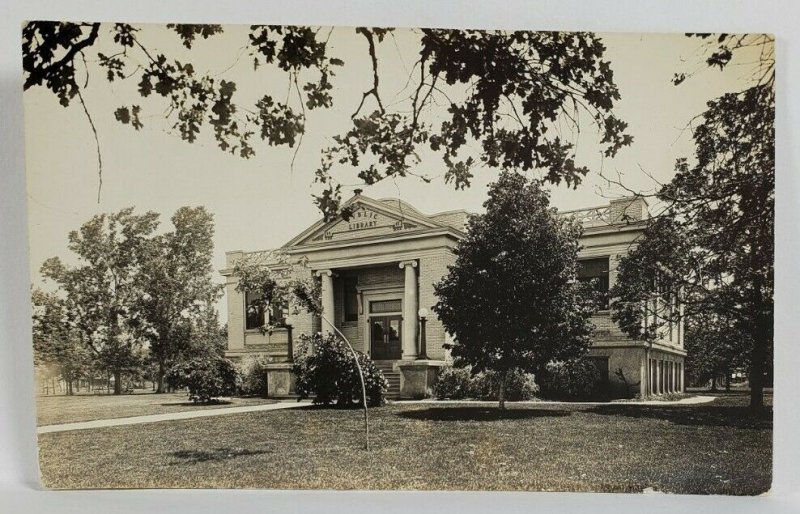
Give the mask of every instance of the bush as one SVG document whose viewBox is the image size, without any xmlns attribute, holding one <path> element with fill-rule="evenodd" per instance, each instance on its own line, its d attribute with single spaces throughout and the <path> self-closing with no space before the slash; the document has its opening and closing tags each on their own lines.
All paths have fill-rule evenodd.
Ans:
<svg viewBox="0 0 800 514">
<path fill-rule="evenodd" d="M 294 358 L 293 371 L 297 377 L 296 390 L 301 400 L 314 396 L 313 404 L 329 405 L 334 404 L 340 407 L 356 406 L 362 404 L 362 388 L 357 367 L 347 343 L 331 334 L 324 338 L 320 334 L 310 337 L 302 334 Z M 388 383 L 382 373 L 366 355 L 356 352 L 363 373 L 368 406 L 379 406 L 384 404 L 384 394 L 388 389 Z"/>
<path fill-rule="evenodd" d="M 473 376 L 470 367 L 459 367 L 449 366 L 440 369 L 434 388 L 434 394 L 438 400 L 451 399 L 477 398 L 489 400 L 497 400 L 499 393 L 499 373 L 492 371 L 482 372 Z M 535 397 L 539 389 L 532 374 L 526 373 L 520 370 L 514 370 L 508 374 L 506 381 L 506 400 L 511 401 L 529 400 Z"/>
<path fill-rule="evenodd" d="M 470 368 L 464 368 L 449 366 L 440 368 L 433 388 L 435 397 L 440 400 L 449 399 L 457 400 L 473 396 L 472 379 Z"/>
<path fill-rule="evenodd" d="M 234 364 L 228 360 L 218 356 L 207 356 L 205 357 L 198 357 L 182 363 L 177 364 L 168 370 L 165 378 L 170 386 L 177 389 L 187 388 L 192 399 L 197 402 L 208 402 L 215 398 L 233 395 L 236 390 L 238 374 Z"/>
<path fill-rule="evenodd" d="M 266 367 L 270 361 L 269 357 L 253 355 L 246 358 L 242 361 L 238 367 L 238 371 L 241 379 L 240 388 L 240 394 L 247 396 L 253 396 L 266 397 L 268 393 L 267 382 L 267 371 Z"/>
<path fill-rule="evenodd" d="M 599 373 L 594 363 L 587 359 L 579 359 L 574 361 L 564 362 L 549 363 L 540 383 L 543 397 L 555 399 L 585 399 L 595 397 L 599 392 L 597 386 L 599 378 Z"/>
<path fill-rule="evenodd" d="M 505 399 L 508 401 L 523 401 L 535 398 L 539 391 L 539 387 L 534 380 L 534 375 L 520 370 L 513 370 L 507 374 L 505 389 Z M 492 371 L 487 371 L 477 374 L 473 379 L 473 389 L 477 397 L 488 400 L 499 400 L 499 373 Z"/>
</svg>

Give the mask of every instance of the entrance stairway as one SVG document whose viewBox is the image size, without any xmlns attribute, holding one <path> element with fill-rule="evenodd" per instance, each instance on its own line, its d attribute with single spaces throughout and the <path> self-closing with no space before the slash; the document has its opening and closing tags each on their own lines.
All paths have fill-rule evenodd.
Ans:
<svg viewBox="0 0 800 514">
<path fill-rule="evenodd" d="M 394 361 L 374 361 L 375 366 L 380 369 L 389 384 L 388 392 L 385 395 L 386 399 L 391 399 L 395 400 L 400 398 L 400 372 L 393 370 Z"/>
</svg>

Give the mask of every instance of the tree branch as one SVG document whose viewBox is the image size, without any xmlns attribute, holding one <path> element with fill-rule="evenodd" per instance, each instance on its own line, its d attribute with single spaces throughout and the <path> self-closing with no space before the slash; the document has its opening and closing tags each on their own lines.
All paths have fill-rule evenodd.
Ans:
<svg viewBox="0 0 800 514">
<path fill-rule="evenodd" d="M 100 203 L 101 192 L 103 181 L 103 166 L 98 134 L 95 125 L 86 105 L 79 87 L 77 90 L 77 95 L 82 106 L 85 114 L 88 120 L 93 133 L 96 145 L 96 149 L 98 164 L 98 183 L 97 202 Z"/>
<path fill-rule="evenodd" d="M 381 114 L 385 114 L 385 110 L 382 103 L 378 90 L 379 82 L 378 67 L 378 63 L 375 49 L 375 45 L 373 36 L 369 29 L 363 28 L 357 28 L 356 31 L 365 37 L 369 46 L 369 53 L 372 62 L 373 78 L 373 85 L 371 89 L 363 93 L 358 107 L 351 117 L 352 120 L 358 115 L 365 101 L 369 96 L 373 96 L 376 100 Z"/>
</svg>

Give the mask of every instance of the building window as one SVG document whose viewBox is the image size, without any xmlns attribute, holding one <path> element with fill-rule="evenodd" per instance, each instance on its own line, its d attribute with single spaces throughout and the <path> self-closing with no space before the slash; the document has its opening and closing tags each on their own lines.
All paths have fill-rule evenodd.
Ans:
<svg viewBox="0 0 800 514">
<path fill-rule="evenodd" d="M 402 309 L 402 301 L 398 299 L 399 300 L 392 300 L 376 301 L 370 302 L 370 307 L 369 309 L 370 313 L 391 313 L 400 312 Z"/>
<path fill-rule="evenodd" d="M 345 276 L 343 280 L 344 308 L 344 322 L 358 321 L 359 309 L 359 301 L 357 288 L 358 282 L 358 276 Z"/>
<path fill-rule="evenodd" d="M 245 328 L 248 330 L 254 330 L 262 328 L 264 325 L 264 308 L 263 303 L 256 293 L 245 292 L 246 320 Z"/>
<path fill-rule="evenodd" d="M 278 327 L 286 327 L 286 319 L 288 315 L 288 302 L 283 302 L 281 303 L 275 303 L 270 306 L 270 315 L 269 322 L 271 326 Z"/>
<path fill-rule="evenodd" d="M 254 330 L 263 329 L 267 322 L 274 327 L 281 327 L 285 326 L 285 321 L 288 314 L 288 303 L 286 302 L 269 305 L 268 313 L 269 317 L 265 319 L 266 310 L 262 298 L 255 293 L 245 293 L 246 311 L 246 318 L 245 326 L 246 330 Z"/>
<path fill-rule="evenodd" d="M 599 258 L 587 259 L 578 261 L 578 280 L 582 282 L 588 282 L 593 284 L 595 289 L 599 294 L 599 306 L 600 310 L 607 310 L 609 307 L 609 257 Z"/>
</svg>

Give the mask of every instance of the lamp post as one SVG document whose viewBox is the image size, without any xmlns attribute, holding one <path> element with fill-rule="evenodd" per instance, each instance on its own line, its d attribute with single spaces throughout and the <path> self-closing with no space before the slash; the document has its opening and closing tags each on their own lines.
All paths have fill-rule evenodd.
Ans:
<svg viewBox="0 0 800 514">
<path fill-rule="evenodd" d="M 428 315 L 428 310 L 424 307 L 419 309 L 418 314 L 420 326 L 420 346 L 418 354 L 417 360 L 427 360 L 429 359 L 426 354 L 426 332 L 425 328 Z"/>
<path fill-rule="evenodd" d="M 292 332 L 293 326 L 295 322 L 294 317 L 289 313 L 284 320 L 284 324 L 287 330 L 287 335 L 288 351 L 287 362 L 293 362 L 293 336 Z"/>
</svg>

